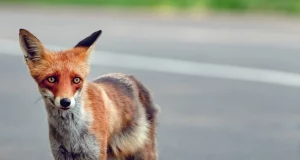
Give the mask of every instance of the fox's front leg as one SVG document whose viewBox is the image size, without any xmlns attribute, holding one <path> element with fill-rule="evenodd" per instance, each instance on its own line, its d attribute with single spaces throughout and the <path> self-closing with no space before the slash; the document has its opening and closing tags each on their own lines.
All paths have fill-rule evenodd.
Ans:
<svg viewBox="0 0 300 160">
<path fill-rule="evenodd" d="M 69 158 L 69 154 L 67 150 L 63 146 L 61 143 L 51 136 L 50 137 L 50 143 L 52 154 L 55 160 L 68 160 L 72 158 Z"/>
<path fill-rule="evenodd" d="M 54 155 L 53 153 L 55 160 L 92 160 L 96 158 L 92 157 L 91 157 L 82 153 L 72 153 L 66 150 L 65 147 L 61 146 L 57 149 L 54 149 Z"/>
<path fill-rule="evenodd" d="M 66 147 L 57 140 L 53 139 L 55 140 L 51 140 L 51 147 L 53 156 L 55 160 L 98 160 L 98 154 L 100 153 L 94 151 L 93 149 L 88 150 L 89 148 L 82 149 L 82 148 L 75 152 L 70 151 L 66 149 Z M 106 158 L 103 158 L 103 160 L 106 160 Z"/>
<path fill-rule="evenodd" d="M 51 146 L 52 152 L 54 159 L 55 160 L 79 160 L 86 159 L 89 157 L 84 157 L 84 154 L 75 154 L 68 151 L 63 145 L 58 142 L 59 141 L 53 140 L 55 141 L 51 141 Z"/>
<path fill-rule="evenodd" d="M 52 150 L 54 151 L 53 155 L 54 155 L 55 160 L 71 160 L 72 158 L 71 156 L 70 158 L 70 153 L 68 153 L 68 151 L 62 146 L 57 149 Z"/>
</svg>

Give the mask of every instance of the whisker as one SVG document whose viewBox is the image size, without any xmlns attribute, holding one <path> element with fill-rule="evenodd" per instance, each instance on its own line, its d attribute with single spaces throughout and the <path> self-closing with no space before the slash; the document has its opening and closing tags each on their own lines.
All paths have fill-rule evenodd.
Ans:
<svg viewBox="0 0 300 160">
<path fill-rule="evenodd" d="M 43 99 L 43 97 L 38 97 L 37 100 L 35 100 L 33 104 L 35 104 L 39 101 Z"/>
</svg>

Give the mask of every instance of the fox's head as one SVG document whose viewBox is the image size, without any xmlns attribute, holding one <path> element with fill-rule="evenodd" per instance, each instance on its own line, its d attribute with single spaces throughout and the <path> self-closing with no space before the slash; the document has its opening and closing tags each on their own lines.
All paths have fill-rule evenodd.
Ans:
<svg viewBox="0 0 300 160">
<path fill-rule="evenodd" d="M 89 68 L 88 59 L 90 53 L 94 46 L 95 42 L 101 34 L 101 30 L 95 32 L 81 41 L 74 47 L 68 50 L 60 51 L 55 52 L 47 50 L 41 42 L 33 34 L 28 31 L 24 29 L 19 29 L 19 40 L 21 48 L 24 54 L 24 58 L 27 65 L 29 69 L 31 75 L 38 85 L 39 90 L 45 101 L 49 105 L 54 107 L 54 108 L 66 110 L 71 108 L 75 106 L 84 84 L 84 81 L 89 72 Z"/>
</svg>

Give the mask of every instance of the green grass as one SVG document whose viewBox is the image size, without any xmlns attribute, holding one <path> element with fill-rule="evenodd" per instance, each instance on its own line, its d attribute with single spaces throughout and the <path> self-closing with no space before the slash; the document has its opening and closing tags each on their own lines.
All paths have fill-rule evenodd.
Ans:
<svg viewBox="0 0 300 160">
<path fill-rule="evenodd" d="M 217 11 L 236 11 L 243 12 L 241 11 L 254 12 L 273 12 L 296 13 L 300 13 L 300 0 L 24 0 L 10 0 L 10 2 L 23 3 L 33 3 L 46 4 L 63 5 L 67 5 L 71 4 L 74 5 L 81 5 L 104 6 L 131 7 L 147 7 L 151 8 L 162 7 L 168 7 L 183 10 L 194 9 L 192 10 L 203 9 Z"/>
</svg>

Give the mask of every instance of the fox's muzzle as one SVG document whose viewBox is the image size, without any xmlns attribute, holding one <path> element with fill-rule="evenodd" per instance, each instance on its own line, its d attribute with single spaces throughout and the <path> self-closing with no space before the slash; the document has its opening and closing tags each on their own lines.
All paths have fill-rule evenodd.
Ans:
<svg viewBox="0 0 300 160">
<path fill-rule="evenodd" d="M 66 110 L 71 108 L 75 106 L 75 101 L 74 97 L 70 98 L 58 97 L 56 97 L 54 103 L 55 106 L 61 109 L 62 109 Z"/>
</svg>

